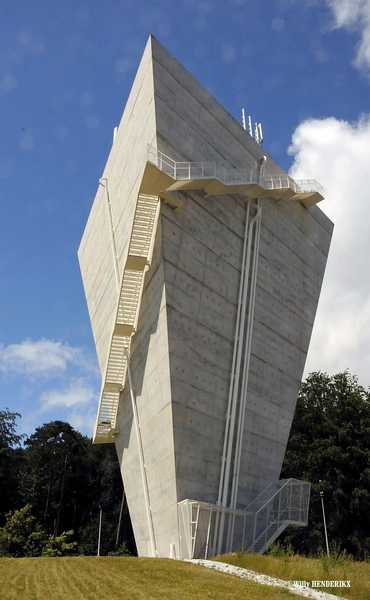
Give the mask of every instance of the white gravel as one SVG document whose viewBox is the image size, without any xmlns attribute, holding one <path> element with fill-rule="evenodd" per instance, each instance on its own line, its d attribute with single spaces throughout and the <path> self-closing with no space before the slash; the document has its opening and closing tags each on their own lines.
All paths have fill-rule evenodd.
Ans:
<svg viewBox="0 0 370 600">
<path fill-rule="evenodd" d="M 292 582 L 279 579 L 265 575 L 246 569 L 215 561 L 199 559 L 192 559 L 185 561 L 195 563 L 213 569 L 231 574 L 237 575 L 239 577 L 248 579 L 266 585 L 277 587 L 281 587 L 287 589 L 293 593 L 309 598 L 317 600 L 345 600 L 341 597 L 314 589 L 310 587 L 297 586 Z"/>
</svg>

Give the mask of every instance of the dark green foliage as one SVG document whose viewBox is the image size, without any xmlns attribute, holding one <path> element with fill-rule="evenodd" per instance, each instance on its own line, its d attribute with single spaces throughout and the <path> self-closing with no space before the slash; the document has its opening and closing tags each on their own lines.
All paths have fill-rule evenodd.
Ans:
<svg viewBox="0 0 370 600">
<path fill-rule="evenodd" d="M 7 408 L 4 410 L 0 410 L 0 448 L 4 448 L 13 447 L 19 444 L 21 439 L 25 436 L 16 434 L 16 419 L 22 416 L 18 413 L 11 413 Z"/>
<path fill-rule="evenodd" d="M 95 516 L 87 526 L 82 529 L 80 533 L 79 552 L 85 555 L 97 555 L 98 547 L 99 519 L 99 515 Z M 100 550 L 100 555 L 106 555 L 110 552 L 114 552 L 116 550 L 115 545 L 116 529 L 115 525 L 110 522 L 106 515 L 102 515 Z"/>
<path fill-rule="evenodd" d="M 0 508 L 0 527 L 4 525 L 5 521 L 5 515 L 16 506 L 20 503 L 19 488 L 19 478 L 23 460 L 23 450 L 18 446 L 23 436 L 16 433 L 16 419 L 21 416 L 17 413 L 13 413 L 6 409 L 0 411 Z"/>
<path fill-rule="evenodd" d="M 21 513 L 27 524 L 25 530 L 32 541 L 36 556 L 45 546 L 45 540 L 37 542 L 39 534 L 47 536 L 49 551 L 57 553 L 71 543 L 61 532 L 74 530 L 77 542 L 91 538 L 89 549 L 83 549 L 84 553 L 96 553 L 97 539 L 96 519 L 101 505 L 104 517 L 104 525 L 101 551 L 102 555 L 125 544 L 132 554 L 136 552 L 127 505 L 121 501 L 125 498 L 115 445 L 93 446 L 90 439 L 82 435 L 65 422 L 55 421 L 36 428 L 35 432 L 24 441 L 24 447 L 14 447 L 24 437 L 16 435 L 16 418 L 20 415 L 0 410 L 0 527 L 8 524 L 10 511 L 23 511 L 28 506 L 26 513 Z"/>
<path fill-rule="evenodd" d="M 14 558 L 25 557 L 52 556 L 61 556 L 73 552 L 78 543 L 70 542 L 69 539 L 73 535 L 73 531 L 64 533 L 60 536 L 47 535 L 35 518 L 32 514 L 32 508 L 29 504 L 21 509 L 8 514 L 4 527 L 0 529 L 0 556 L 5 556 Z"/>
<path fill-rule="evenodd" d="M 60 536 L 50 535 L 47 540 L 43 548 L 42 552 L 42 556 L 47 556 L 52 557 L 70 555 L 74 554 L 77 546 L 77 542 L 71 540 L 74 534 L 75 533 L 72 531 L 62 533 Z"/>
<path fill-rule="evenodd" d="M 31 514 L 32 506 L 26 505 L 25 507 L 13 513 L 9 513 L 4 527 L 0 531 L 0 556 L 18 557 L 29 556 L 33 557 L 41 555 L 43 548 L 47 541 L 47 537 L 45 532 L 37 522 L 36 518 Z"/>
<path fill-rule="evenodd" d="M 33 505 L 38 520 L 48 532 L 56 536 L 62 531 L 78 528 L 81 523 L 83 508 L 90 491 L 89 470 L 87 469 L 89 440 L 76 431 L 67 423 L 59 421 L 55 421 L 37 428 L 35 433 L 25 440 L 25 456 L 26 460 L 24 486 L 22 490 L 24 501 L 29 502 Z"/>
<path fill-rule="evenodd" d="M 370 555 L 370 395 L 358 383 L 357 378 L 346 372 L 335 375 L 331 377 L 324 373 L 311 373 L 301 387 L 286 453 L 281 477 L 295 477 L 312 482 L 309 523 L 307 528 L 289 528 L 284 536 L 285 542 L 291 543 L 296 551 L 312 555 L 325 549 L 325 543 L 320 492 L 323 492 L 329 542 L 333 542 L 357 558 L 363 558 Z"/>
</svg>

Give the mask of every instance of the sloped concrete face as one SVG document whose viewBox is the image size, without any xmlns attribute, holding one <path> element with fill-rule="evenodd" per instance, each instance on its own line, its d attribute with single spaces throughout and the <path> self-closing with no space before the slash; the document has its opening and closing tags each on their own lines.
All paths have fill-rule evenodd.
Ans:
<svg viewBox="0 0 370 600">
<path fill-rule="evenodd" d="M 248 200 L 243 194 L 205 195 L 202 190 L 188 190 L 171 194 L 182 209 L 174 211 L 170 204 L 162 203 L 153 248 L 152 264 L 145 278 L 136 334 L 132 337 L 130 366 L 140 428 L 140 441 L 135 430 L 131 395 L 127 381 L 120 400 L 115 440 L 139 555 L 179 555 L 177 503 L 188 498 L 216 505 L 218 500 L 236 325 Z M 245 413 L 243 417 L 243 436 L 236 508 L 245 508 L 260 492 L 279 477 L 313 325 L 333 227 L 317 205 L 308 209 L 298 201 L 278 201 L 273 196 L 262 199 L 260 234 Z M 176 161 L 213 162 L 223 167 L 240 169 L 260 164 L 261 156 L 266 155 L 266 173 L 284 174 L 283 170 L 217 102 L 153 37 L 149 39 L 103 176 L 108 183 L 120 273 L 125 263 L 137 194 L 160 194 L 163 179 L 143 177 L 146 165 L 146 144 L 150 144 Z M 106 188 L 99 187 L 81 244 L 79 258 L 100 367 L 104 374 L 117 299 L 117 293 L 106 209 Z M 141 468 L 138 442 L 142 444 L 145 469 Z M 144 487 L 150 500 L 146 505 Z"/>
<path fill-rule="evenodd" d="M 105 167 L 79 248 L 78 255 L 95 343 L 101 372 L 104 372 L 108 354 L 109 343 L 116 310 L 117 291 L 110 233 L 110 224 L 107 212 L 107 189 L 110 198 L 115 240 L 120 274 L 122 274 L 127 255 L 135 206 L 145 165 L 146 145 L 155 143 L 156 133 L 154 104 L 153 99 L 153 69 L 151 48 L 149 43 L 144 53 L 113 144 Z"/>
<path fill-rule="evenodd" d="M 184 207 L 181 211 L 170 214 L 163 221 L 163 238 L 170 358 L 178 500 L 189 498 L 214 503 L 217 499 L 230 377 L 239 285 L 245 214 L 245 201 L 231 196 L 224 199 L 213 197 L 204 200 L 201 194 L 192 192 L 184 198 Z"/>
<path fill-rule="evenodd" d="M 183 197 L 184 209 L 166 217 L 164 228 L 164 250 L 173 407 L 178 499 L 191 498 L 213 503 L 217 500 L 218 486 L 236 320 L 246 208 L 246 201 L 238 195 L 204 197 L 190 189 Z M 317 207 L 308 210 L 298 202 L 278 202 L 266 197 L 263 204 L 257 288 L 240 482 L 237 506 L 244 509 L 270 482 L 279 478 L 312 329 L 332 233 L 332 224 Z M 158 148 L 176 160 L 213 161 L 222 166 L 240 168 L 267 154 L 181 65 L 155 42 L 153 62 Z M 265 171 L 276 174 L 284 172 L 268 154 Z"/>
</svg>

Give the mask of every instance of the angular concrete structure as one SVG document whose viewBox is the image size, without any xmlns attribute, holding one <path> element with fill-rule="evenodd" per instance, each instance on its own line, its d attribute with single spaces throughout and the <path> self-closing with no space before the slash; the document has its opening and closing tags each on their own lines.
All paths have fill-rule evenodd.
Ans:
<svg viewBox="0 0 370 600">
<path fill-rule="evenodd" d="M 304 524 L 307 519 L 309 485 L 293 480 L 278 482 L 308 348 L 331 238 L 333 225 L 316 205 L 324 196 L 316 181 L 294 182 L 268 154 L 156 40 L 150 36 L 114 141 L 79 248 L 79 259 L 103 383 L 94 441 L 116 445 L 139 555 L 203 556 L 245 545 L 261 552 L 289 523 Z"/>
</svg>

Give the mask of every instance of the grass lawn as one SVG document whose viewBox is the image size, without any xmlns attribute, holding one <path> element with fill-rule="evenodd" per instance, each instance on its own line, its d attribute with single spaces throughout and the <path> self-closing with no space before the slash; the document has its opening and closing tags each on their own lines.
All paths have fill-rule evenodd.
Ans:
<svg viewBox="0 0 370 600">
<path fill-rule="evenodd" d="M 238 598 L 245 600 L 297 600 L 301 597 L 286 590 L 263 585 L 193 564 L 167 559 L 152 559 L 132 557 L 66 557 L 62 558 L 0 558 L 0 600 L 85 600 L 146 599 L 176 600 L 189 599 L 234 600 Z M 321 590 L 349 599 L 370 600 L 370 563 L 341 559 L 331 562 L 326 559 L 309 559 L 298 556 L 284 556 L 278 557 L 247 554 L 242 555 L 230 554 L 216 559 L 241 567 L 289 581 L 336 580 L 351 580 L 351 588 L 321 588 Z"/>
<path fill-rule="evenodd" d="M 311 559 L 298 556 L 287 556 L 275 557 L 267 555 L 249 554 L 238 555 L 234 554 L 217 557 L 217 560 L 289 581 L 306 581 L 311 582 L 315 580 L 351 580 L 351 588 L 317 588 L 329 593 L 346 598 L 358 600 L 370 600 L 370 562 L 357 562 L 341 557 L 334 559 L 328 560 L 327 557 Z M 300 596 L 295 596 L 297 600 Z"/>
<path fill-rule="evenodd" d="M 281 600 L 296 599 L 300 597 L 285 590 L 262 585 L 193 564 L 167 559 L 148 559 L 133 557 L 76 557 L 48 558 L 0 558 L 0 600 L 114 600 L 118 599 L 141 600 L 157 599 L 166 600 L 198 599 L 223 600 Z"/>
</svg>

